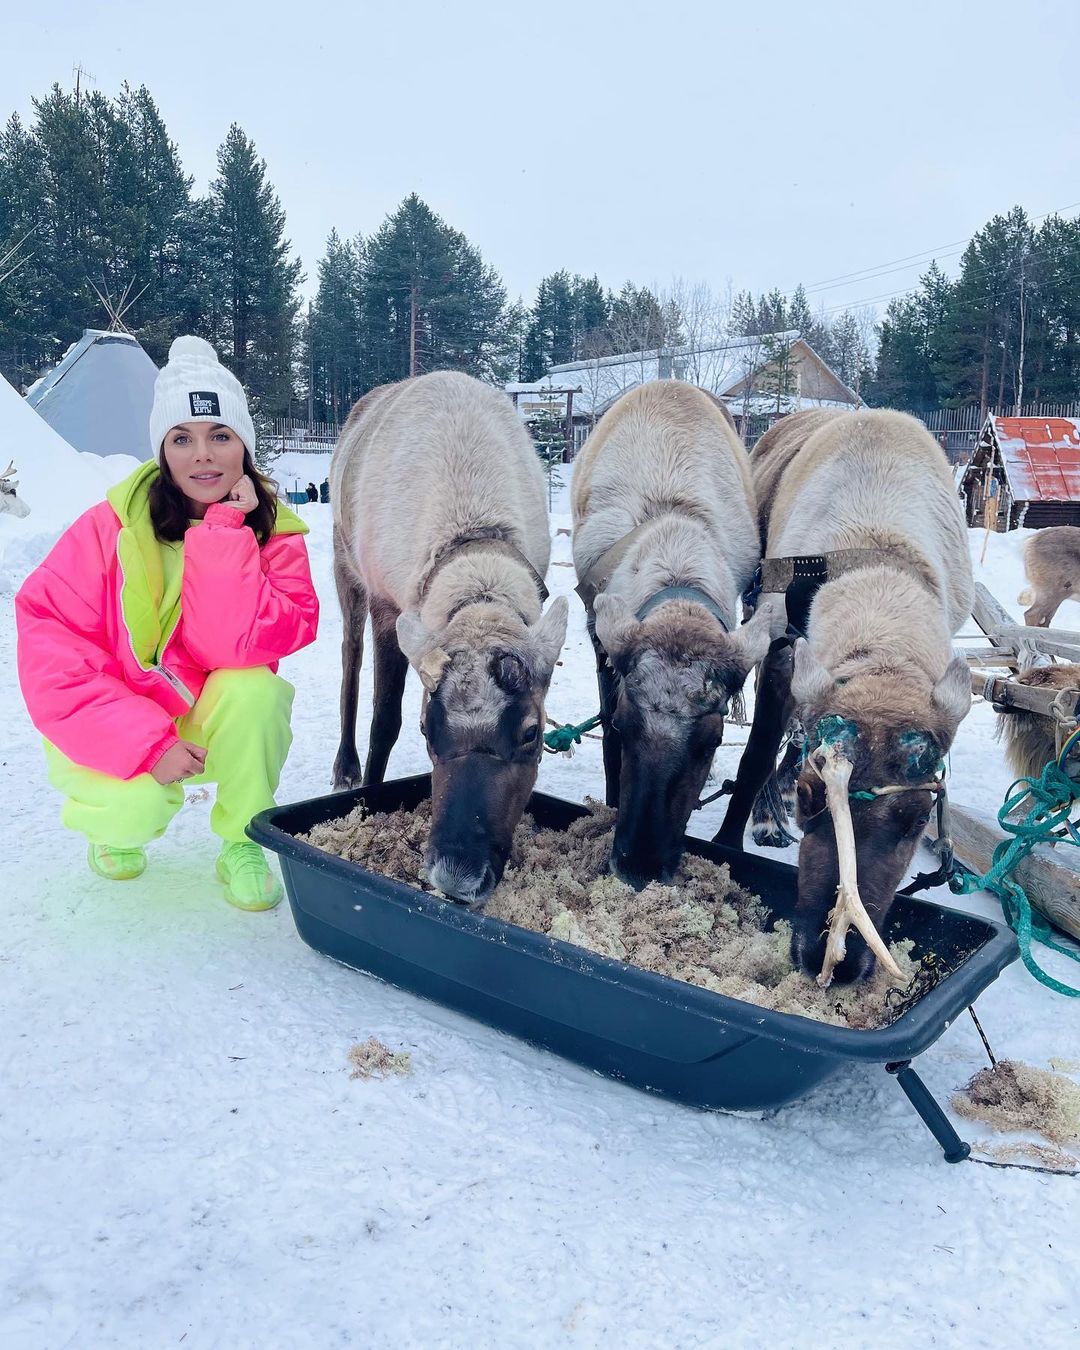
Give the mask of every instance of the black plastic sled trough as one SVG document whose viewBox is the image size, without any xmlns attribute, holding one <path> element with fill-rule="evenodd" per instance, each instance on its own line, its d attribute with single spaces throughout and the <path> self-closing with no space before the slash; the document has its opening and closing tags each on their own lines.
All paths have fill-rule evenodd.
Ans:
<svg viewBox="0 0 1080 1350">
<path fill-rule="evenodd" d="M 430 776 L 422 775 L 270 809 L 257 816 L 248 827 L 250 838 L 278 853 L 299 936 L 317 951 L 620 1080 L 686 1104 L 708 1109 L 773 1109 L 796 1099 L 852 1060 L 881 1065 L 894 1075 L 951 1162 L 967 1157 L 968 1150 L 909 1063 L 929 1047 L 1018 954 L 1014 935 L 1003 925 L 918 899 L 898 897 L 885 936 L 913 938 L 916 956 L 931 950 L 949 974 L 883 1030 L 841 1028 L 764 1008 L 619 962 L 455 905 L 326 853 L 295 837 L 320 823 L 342 817 L 363 800 L 374 812 L 413 808 L 430 795 Z M 792 914 L 796 897 L 796 868 L 687 837 L 687 850 L 730 867 L 732 878 L 760 896 L 778 920 Z M 542 828 L 567 828 L 587 808 L 536 792 L 527 808 Z"/>
</svg>

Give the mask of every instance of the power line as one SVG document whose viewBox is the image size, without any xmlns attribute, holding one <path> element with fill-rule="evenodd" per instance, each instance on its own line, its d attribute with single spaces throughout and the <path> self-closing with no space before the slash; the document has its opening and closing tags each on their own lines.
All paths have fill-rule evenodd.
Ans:
<svg viewBox="0 0 1080 1350">
<path fill-rule="evenodd" d="M 974 234 L 965 239 L 954 241 L 934 249 L 925 249 L 917 253 L 830 278 L 803 288 L 806 295 L 834 288 L 848 282 L 875 279 L 943 258 L 955 256 L 972 241 Z M 1032 224 L 1079 207 L 1079 201 L 1030 217 Z M 856 304 L 872 303 L 872 300 L 850 302 Z M 785 298 L 790 298 L 794 291 L 786 293 Z M 943 252 L 949 248 L 953 252 Z M 905 294 L 905 290 L 895 294 Z M 850 306 L 838 306 L 842 309 Z"/>
<path fill-rule="evenodd" d="M 943 245 L 936 249 L 925 249 L 916 254 L 909 255 L 857 271 L 835 277 L 804 287 L 807 292 L 823 289 L 848 280 L 864 279 L 864 273 L 874 273 L 879 269 L 926 258 L 932 258 L 941 255 L 944 249 L 963 247 L 969 240 L 962 239 Z"/>
<path fill-rule="evenodd" d="M 920 266 L 957 255 L 964 251 L 962 246 L 945 252 L 938 252 L 919 263 L 910 263 L 900 266 L 876 271 L 869 275 L 856 278 L 852 281 L 836 281 L 828 285 L 822 285 L 815 288 L 804 288 L 804 294 L 811 294 L 849 284 L 855 284 L 859 281 L 874 280 L 899 272 L 908 270 L 913 266 Z"/>
</svg>

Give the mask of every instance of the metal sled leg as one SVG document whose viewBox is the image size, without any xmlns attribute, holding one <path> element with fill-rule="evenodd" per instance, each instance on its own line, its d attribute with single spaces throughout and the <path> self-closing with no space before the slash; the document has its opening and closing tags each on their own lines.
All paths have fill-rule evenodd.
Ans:
<svg viewBox="0 0 1080 1350">
<path fill-rule="evenodd" d="M 971 1146 L 961 1139 L 935 1099 L 911 1065 L 911 1060 L 885 1064 L 886 1071 L 894 1076 L 912 1105 L 943 1150 L 945 1161 L 949 1163 L 958 1163 L 968 1158 Z"/>
</svg>

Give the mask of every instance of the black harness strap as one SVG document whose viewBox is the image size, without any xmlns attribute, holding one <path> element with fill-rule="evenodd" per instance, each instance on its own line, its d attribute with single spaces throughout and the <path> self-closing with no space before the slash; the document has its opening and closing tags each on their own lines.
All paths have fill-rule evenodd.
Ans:
<svg viewBox="0 0 1080 1350">
<path fill-rule="evenodd" d="M 810 606 L 823 583 L 860 568 L 878 566 L 906 572 L 926 587 L 936 590 L 928 573 L 897 549 L 872 548 L 831 551 L 823 554 L 786 557 L 767 557 L 762 560 L 743 598 L 746 608 L 754 609 L 761 594 L 784 594 L 789 630 L 781 644 L 804 636 Z"/>
</svg>

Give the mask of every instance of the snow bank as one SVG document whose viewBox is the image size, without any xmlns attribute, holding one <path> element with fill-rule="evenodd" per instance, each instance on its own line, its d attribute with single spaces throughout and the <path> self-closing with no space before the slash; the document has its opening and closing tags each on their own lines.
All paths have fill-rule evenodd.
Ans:
<svg viewBox="0 0 1080 1350">
<path fill-rule="evenodd" d="M 43 558 L 63 530 L 88 508 L 103 498 L 108 488 L 132 472 L 140 461 L 128 455 L 103 457 L 75 450 L 36 413 L 7 381 L 0 377 L 0 469 L 13 459 L 16 465 L 19 495 L 30 508 L 30 515 L 20 519 L 0 514 L 0 593 L 8 593 Z"/>
</svg>

